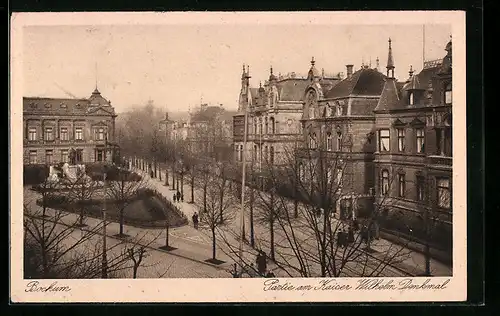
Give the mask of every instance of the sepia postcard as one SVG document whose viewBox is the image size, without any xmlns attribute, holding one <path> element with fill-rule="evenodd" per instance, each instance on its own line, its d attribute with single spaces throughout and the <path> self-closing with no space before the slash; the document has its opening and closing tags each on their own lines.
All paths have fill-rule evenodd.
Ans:
<svg viewBox="0 0 500 316">
<path fill-rule="evenodd" d="M 13 303 L 117 302 L 378 302 L 463 301 L 467 300 L 465 12 L 456 11 L 345 12 L 242 12 L 14 13 L 11 18 L 10 167 L 10 295 Z"/>
</svg>

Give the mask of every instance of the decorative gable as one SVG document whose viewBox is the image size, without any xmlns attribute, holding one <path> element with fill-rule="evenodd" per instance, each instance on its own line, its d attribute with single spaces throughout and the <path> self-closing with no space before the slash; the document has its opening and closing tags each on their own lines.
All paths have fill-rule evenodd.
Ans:
<svg viewBox="0 0 500 316">
<path fill-rule="evenodd" d="M 107 116 L 114 115 L 114 113 L 108 109 L 103 107 L 96 107 L 94 108 L 89 108 L 87 112 L 88 114 L 99 115 L 103 115 Z"/>
<path fill-rule="evenodd" d="M 425 122 L 424 122 L 417 118 L 414 118 L 410 123 L 411 126 L 414 127 L 421 127 L 425 126 Z"/>
<path fill-rule="evenodd" d="M 393 122 L 393 126 L 396 127 L 406 127 L 404 126 L 408 125 L 399 119 L 397 119 Z"/>
</svg>

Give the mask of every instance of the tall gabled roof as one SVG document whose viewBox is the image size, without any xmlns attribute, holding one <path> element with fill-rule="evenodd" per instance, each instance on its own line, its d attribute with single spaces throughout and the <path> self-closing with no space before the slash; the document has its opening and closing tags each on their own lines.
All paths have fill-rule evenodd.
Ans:
<svg viewBox="0 0 500 316">
<path fill-rule="evenodd" d="M 374 69 L 368 68 L 364 68 L 355 72 L 349 77 L 342 80 L 335 85 L 328 91 L 326 93 L 325 98 L 336 98 L 347 97 L 351 95 L 380 95 L 384 85 L 384 79 L 386 76 Z"/>
<path fill-rule="evenodd" d="M 394 109 L 399 108 L 400 102 L 400 94 L 395 79 L 391 78 L 387 78 L 384 85 L 380 98 L 376 107 L 374 111 L 381 111 Z"/>
<path fill-rule="evenodd" d="M 309 82 L 305 79 L 285 79 L 278 82 L 278 89 L 280 98 L 280 101 L 301 101 L 305 90 Z"/>
</svg>

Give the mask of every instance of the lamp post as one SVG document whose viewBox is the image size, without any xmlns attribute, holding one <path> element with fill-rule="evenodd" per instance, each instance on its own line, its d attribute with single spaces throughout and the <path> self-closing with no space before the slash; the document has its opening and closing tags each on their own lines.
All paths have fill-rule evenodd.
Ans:
<svg viewBox="0 0 500 316">
<path fill-rule="evenodd" d="M 103 241 L 102 262 L 102 278 L 107 278 L 108 274 L 107 273 L 107 233 L 106 228 L 107 224 L 106 220 L 107 206 L 107 189 L 106 182 L 107 172 L 107 168 L 105 164 L 104 168 L 103 177 L 103 188 L 104 192 L 103 203 Z"/>
</svg>

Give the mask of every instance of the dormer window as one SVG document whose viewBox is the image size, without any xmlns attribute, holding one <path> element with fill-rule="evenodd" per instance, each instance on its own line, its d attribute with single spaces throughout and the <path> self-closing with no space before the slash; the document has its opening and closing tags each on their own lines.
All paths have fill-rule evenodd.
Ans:
<svg viewBox="0 0 500 316">
<path fill-rule="evenodd" d="M 452 83 L 450 82 L 451 83 L 447 83 L 444 88 L 444 100 L 446 105 L 451 105 L 452 103 Z"/>
<path fill-rule="evenodd" d="M 79 104 L 78 102 L 76 105 L 77 108 L 80 108 L 81 106 L 80 102 Z"/>
<path fill-rule="evenodd" d="M 338 116 L 342 116 L 342 106 L 339 104 L 337 104 L 336 109 L 337 110 L 336 115 Z"/>
<path fill-rule="evenodd" d="M 30 102 L 30 107 L 34 109 L 37 108 L 37 104 L 32 102 L 31 104 Z"/>
<path fill-rule="evenodd" d="M 51 108 L 51 104 L 50 103 L 46 103 L 44 104 L 45 108 Z"/>
<path fill-rule="evenodd" d="M 62 108 L 67 108 L 67 105 L 65 103 L 61 103 L 60 106 Z"/>
<path fill-rule="evenodd" d="M 411 92 L 409 94 L 409 105 L 414 105 L 414 94 L 415 93 Z"/>
</svg>

